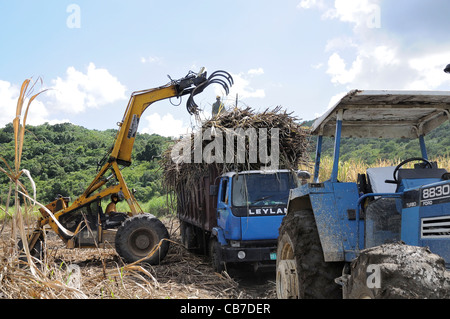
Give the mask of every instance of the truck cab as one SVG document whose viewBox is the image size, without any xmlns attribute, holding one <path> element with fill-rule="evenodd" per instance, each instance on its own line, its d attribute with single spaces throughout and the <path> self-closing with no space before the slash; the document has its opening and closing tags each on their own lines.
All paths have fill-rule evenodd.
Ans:
<svg viewBox="0 0 450 319">
<path fill-rule="evenodd" d="M 298 179 L 295 172 L 288 170 L 258 170 L 234 172 L 230 172 L 219 175 L 212 169 L 210 175 L 200 180 L 197 189 L 189 191 L 181 187 L 178 196 L 178 216 L 181 222 L 181 235 L 183 244 L 191 250 L 210 255 L 214 269 L 218 271 L 224 270 L 227 264 L 241 263 L 253 266 L 255 270 L 262 268 L 275 268 L 277 241 L 281 222 L 287 211 L 287 205 L 290 189 L 298 187 Z"/>
<path fill-rule="evenodd" d="M 281 171 L 252 171 L 227 173 L 221 177 L 217 200 L 217 226 L 213 230 L 213 234 L 219 245 L 219 251 L 212 253 L 219 254 L 223 262 L 257 262 L 275 265 L 276 255 L 276 244 L 278 236 L 278 230 L 282 220 L 287 211 L 287 202 L 290 189 L 297 187 L 296 180 L 290 171 L 285 170 Z"/>
</svg>

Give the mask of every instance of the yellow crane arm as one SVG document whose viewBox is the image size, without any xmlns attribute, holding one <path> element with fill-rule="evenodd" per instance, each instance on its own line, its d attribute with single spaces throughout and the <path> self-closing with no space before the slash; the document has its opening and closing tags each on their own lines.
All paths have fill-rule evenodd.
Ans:
<svg viewBox="0 0 450 319">
<path fill-rule="evenodd" d="M 131 155 L 140 119 L 143 112 L 147 109 L 149 105 L 157 101 L 177 96 L 178 94 L 175 84 L 170 86 L 138 92 L 134 92 L 131 97 L 125 113 L 123 121 L 119 123 L 120 129 L 113 149 L 111 152 L 109 161 L 115 160 L 120 164 L 128 166 L 131 164 Z"/>
<path fill-rule="evenodd" d="M 224 71 L 217 71 L 208 76 L 203 70 L 198 73 L 190 72 L 183 78 L 179 80 L 173 80 L 167 85 L 151 89 L 134 92 L 131 96 L 122 121 L 112 148 L 94 179 L 81 196 L 68 207 L 68 200 L 60 198 L 47 205 L 58 221 L 64 215 L 73 213 L 95 201 L 98 201 L 114 193 L 120 193 L 127 202 L 130 209 L 129 215 L 135 215 L 142 211 L 132 193 L 128 188 L 118 165 L 129 166 L 131 163 L 131 155 L 140 119 L 143 113 L 152 103 L 169 98 L 189 95 L 187 102 L 187 109 L 190 114 L 198 114 L 198 107 L 193 98 L 197 94 L 201 93 L 207 86 L 214 83 L 223 86 L 227 95 L 233 80 L 230 74 Z M 38 228 L 33 237 L 39 236 L 44 225 L 49 224 L 62 239 L 69 240 L 59 229 L 57 223 L 47 214 L 41 211 L 43 217 L 39 222 Z M 112 177 L 117 182 L 101 190 Z"/>
<path fill-rule="evenodd" d="M 208 79 L 206 73 L 202 71 L 198 73 L 189 72 L 187 76 L 179 80 L 173 80 L 167 85 L 151 89 L 134 92 L 131 96 L 124 115 L 122 122 L 119 123 L 120 128 L 117 134 L 114 145 L 107 161 L 100 170 L 94 180 L 79 199 L 77 205 L 81 205 L 95 191 L 104 185 L 111 177 L 115 177 L 122 186 L 121 189 L 132 211 L 135 212 L 135 203 L 132 195 L 127 188 L 119 169 L 118 165 L 130 166 L 132 151 L 140 119 L 143 113 L 152 103 L 172 97 L 180 97 L 186 95 L 190 95 L 187 101 L 187 109 L 190 114 L 198 114 L 198 107 L 192 98 L 197 94 L 200 93 L 210 84 L 218 84 L 222 86 L 228 95 L 230 86 L 233 85 L 233 80 L 230 74 L 224 71 L 215 71 Z M 112 169 L 112 175 L 107 178 L 103 177 L 110 168 Z M 106 192 L 106 195 L 101 195 L 102 198 L 112 192 Z"/>
</svg>

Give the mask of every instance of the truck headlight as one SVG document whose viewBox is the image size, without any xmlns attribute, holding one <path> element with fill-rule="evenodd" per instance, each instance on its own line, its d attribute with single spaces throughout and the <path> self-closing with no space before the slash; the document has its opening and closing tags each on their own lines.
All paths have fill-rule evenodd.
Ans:
<svg viewBox="0 0 450 319">
<path fill-rule="evenodd" d="M 246 255 L 244 251 L 239 251 L 237 255 L 237 256 L 239 259 L 243 259 L 247 256 Z"/>
</svg>

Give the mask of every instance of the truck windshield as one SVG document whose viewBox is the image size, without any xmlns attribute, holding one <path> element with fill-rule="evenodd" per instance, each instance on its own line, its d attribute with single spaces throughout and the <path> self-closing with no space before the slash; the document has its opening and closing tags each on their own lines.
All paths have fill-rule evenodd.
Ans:
<svg viewBox="0 0 450 319">
<path fill-rule="evenodd" d="M 257 206 L 280 205 L 287 205 L 290 190 L 297 187 L 296 180 L 292 173 L 284 172 L 283 173 L 269 174 L 252 173 L 235 175 L 233 178 L 232 191 L 232 204 L 239 207 L 246 206 Z"/>
</svg>

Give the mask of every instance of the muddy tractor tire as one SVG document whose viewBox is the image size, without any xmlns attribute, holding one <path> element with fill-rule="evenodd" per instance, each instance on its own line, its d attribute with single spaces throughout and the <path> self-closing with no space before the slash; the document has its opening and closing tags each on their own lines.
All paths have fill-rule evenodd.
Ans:
<svg viewBox="0 0 450 319">
<path fill-rule="evenodd" d="M 335 283 L 334 279 L 338 277 L 342 274 L 343 263 L 339 262 L 325 262 L 314 216 L 312 210 L 304 210 L 296 212 L 288 213 L 281 224 L 277 252 L 276 289 L 278 299 L 338 299 L 342 297 L 341 287 Z"/>
<path fill-rule="evenodd" d="M 443 258 L 430 252 L 426 247 L 409 246 L 402 243 L 387 244 L 363 250 L 359 256 L 351 263 L 347 273 L 339 279 L 343 283 L 343 299 L 437 299 L 450 298 L 450 283 Z"/>
<path fill-rule="evenodd" d="M 124 259 L 128 264 L 142 259 L 143 262 L 153 265 L 159 264 L 165 257 L 169 248 L 169 234 L 163 223 L 152 215 L 148 214 L 142 214 L 126 219 L 118 230 L 115 239 L 115 245 L 116 251 L 122 259 Z"/>
</svg>

